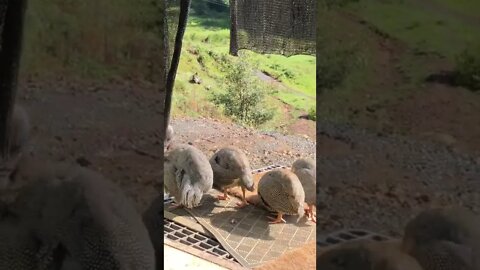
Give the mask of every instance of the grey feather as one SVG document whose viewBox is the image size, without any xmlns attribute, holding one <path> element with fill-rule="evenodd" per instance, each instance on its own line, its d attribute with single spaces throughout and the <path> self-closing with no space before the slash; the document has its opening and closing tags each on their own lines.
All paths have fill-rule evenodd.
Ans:
<svg viewBox="0 0 480 270">
<path fill-rule="evenodd" d="M 42 253 L 49 258 L 60 247 L 65 250 L 63 258 L 57 263 L 63 267 L 81 265 L 81 269 L 140 269 L 151 270 L 155 269 L 155 262 L 153 246 L 141 217 L 136 211 L 132 203 L 117 186 L 96 172 L 78 166 L 61 163 L 55 163 L 31 162 L 21 162 L 13 177 L 16 183 L 30 183 L 21 187 L 16 186 L 19 194 L 17 199 L 11 208 L 12 213 L 20 218 L 40 242 L 42 246 L 37 255 Z"/>
<path fill-rule="evenodd" d="M 452 269 L 461 270 L 480 269 L 479 259 L 480 251 L 480 218 L 468 210 L 460 207 L 455 207 L 451 208 L 424 210 L 407 224 L 403 240 L 403 246 L 404 250 L 416 258 L 425 270 L 443 269 L 448 270 Z"/>
<path fill-rule="evenodd" d="M 254 184 L 250 165 L 247 157 L 241 150 L 235 147 L 224 147 L 219 150 L 210 158 L 210 162 L 214 175 L 214 186 L 220 189 L 237 186 L 241 186 L 250 191 L 254 191 Z"/>
<path fill-rule="evenodd" d="M 175 201 L 180 204 L 189 208 L 195 207 L 199 205 L 204 193 L 208 192 L 212 188 L 213 182 L 213 172 L 209 162 L 205 155 L 199 150 L 192 146 L 183 144 L 179 144 L 174 146 L 166 155 L 164 165 L 164 184 L 165 190 L 173 196 Z"/>
<path fill-rule="evenodd" d="M 401 251 L 397 243 L 387 242 L 377 242 L 365 240 L 357 240 L 352 242 L 341 244 L 322 253 L 317 256 L 317 269 L 328 270 L 423 270 L 415 259 Z"/>
<path fill-rule="evenodd" d="M 291 215 L 299 215 L 299 220 L 304 214 L 304 209 L 305 193 L 300 181 L 296 175 L 287 170 L 277 169 L 266 173 L 259 181 L 258 189 L 258 193 L 261 198 L 267 205 L 266 205 L 270 210 Z"/>
<path fill-rule="evenodd" d="M 316 204 L 316 167 L 315 163 L 311 160 L 307 159 L 298 159 L 293 163 L 292 168 L 292 172 L 296 174 L 303 186 L 305 193 L 305 202 L 308 204 Z"/>
</svg>

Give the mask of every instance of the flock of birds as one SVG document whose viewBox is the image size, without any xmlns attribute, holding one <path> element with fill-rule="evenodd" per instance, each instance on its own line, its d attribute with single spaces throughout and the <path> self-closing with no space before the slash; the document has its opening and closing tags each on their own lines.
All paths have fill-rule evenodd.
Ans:
<svg viewBox="0 0 480 270">
<path fill-rule="evenodd" d="M 214 188 L 222 192 L 218 197 L 219 201 L 229 199 L 228 190 L 235 187 L 241 187 L 243 193 L 242 201 L 236 205 L 239 209 L 249 204 L 246 199 L 245 194 L 246 190 L 252 192 L 256 189 L 249 161 L 245 153 L 237 147 L 231 146 L 221 148 L 209 159 L 197 148 L 188 144 L 173 144 L 173 128 L 168 125 L 165 141 L 166 151 L 164 159 L 164 187 L 166 192 L 173 196 L 175 204 L 173 208 L 182 207 L 191 208 L 199 206 L 203 195 Z M 316 165 L 313 160 L 301 158 L 294 162 L 291 170 L 285 169 L 275 169 L 264 174 L 259 180 L 257 194 L 266 209 L 278 214 L 269 223 L 274 224 L 287 222 L 283 219 L 283 215 L 298 215 L 297 223 L 306 213 L 308 220 L 316 221 L 316 216 L 314 212 L 314 208 L 316 201 Z"/>
</svg>

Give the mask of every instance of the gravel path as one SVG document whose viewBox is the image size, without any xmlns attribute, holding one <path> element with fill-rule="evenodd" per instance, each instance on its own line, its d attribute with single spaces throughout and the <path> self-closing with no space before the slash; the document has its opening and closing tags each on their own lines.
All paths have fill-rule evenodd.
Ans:
<svg viewBox="0 0 480 270">
<path fill-rule="evenodd" d="M 324 122 L 317 122 L 318 128 L 317 141 L 319 150 L 318 167 L 320 190 L 319 202 L 321 206 L 319 212 L 324 218 L 319 227 L 319 233 L 326 233 L 345 227 L 353 227 L 371 230 L 394 236 L 401 235 L 403 227 L 410 217 L 425 208 L 458 204 L 466 206 L 477 212 L 480 210 L 480 159 L 453 151 L 444 145 L 414 140 L 406 137 L 382 134 L 373 134 L 366 131 Z"/>
<path fill-rule="evenodd" d="M 302 157 L 315 158 L 316 145 L 314 141 L 306 137 L 289 135 L 285 135 L 277 132 L 263 132 L 244 127 L 233 123 L 224 123 L 211 119 L 202 119 L 182 118 L 172 120 L 172 125 L 175 131 L 175 140 L 179 143 L 186 143 L 190 142 L 204 152 L 207 156 L 211 156 L 216 150 L 223 146 L 233 145 L 243 149 L 250 160 L 252 168 L 258 168 L 273 164 L 289 166 L 298 158 Z"/>
</svg>

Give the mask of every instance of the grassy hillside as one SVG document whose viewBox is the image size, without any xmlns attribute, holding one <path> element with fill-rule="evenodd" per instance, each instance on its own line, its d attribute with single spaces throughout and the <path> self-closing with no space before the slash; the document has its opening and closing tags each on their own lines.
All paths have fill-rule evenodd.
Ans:
<svg viewBox="0 0 480 270">
<path fill-rule="evenodd" d="M 476 1 L 472 1 L 430 0 L 426 1 L 404 0 L 388 1 L 368 0 L 364 0 L 356 4 L 350 6 L 351 10 L 376 26 L 381 30 L 389 34 L 394 37 L 406 42 L 412 48 L 423 50 L 428 50 L 437 52 L 453 60 L 456 55 L 464 49 L 466 43 L 480 42 L 480 35 L 477 33 L 480 26 L 480 17 L 478 17 L 478 12 L 474 16 L 475 10 L 480 11 L 480 4 Z M 476 17 L 477 23 L 474 22 Z"/>
<path fill-rule="evenodd" d="M 213 106 L 209 100 L 212 92 L 223 91 L 223 81 L 225 74 L 221 64 L 225 61 L 234 61 L 233 57 L 228 55 L 229 45 L 229 12 L 215 13 L 208 16 L 199 15 L 193 9 L 184 38 L 183 51 L 178 73 L 174 98 L 174 113 L 178 115 L 218 115 L 219 113 Z M 303 55 L 288 57 L 277 55 L 263 55 L 248 51 L 241 51 L 241 55 L 246 56 L 251 64 L 258 65 L 259 74 L 259 78 L 264 81 L 267 86 L 276 90 L 274 95 L 267 99 L 267 106 L 274 107 L 279 112 L 274 123 L 289 121 L 297 117 L 300 111 L 306 112 L 315 106 L 316 91 L 315 76 L 316 61 L 314 56 L 307 56 Z M 190 77 L 196 73 L 202 80 L 202 85 L 189 84 Z M 282 109 L 286 107 L 292 114 L 283 115 Z M 267 74 L 272 78 L 268 78 Z"/>
<path fill-rule="evenodd" d="M 69 1 L 47 0 L 30 0 L 26 14 L 25 37 L 21 66 L 23 75 L 45 75 L 50 74 L 74 76 L 97 80 L 102 80 L 113 77 L 129 78 L 133 77 L 154 82 L 158 76 L 155 72 L 160 58 L 159 50 L 160 46 L 159 16 L 160 10 L 153 1 L 141 0 L 133 2 L 124 0 L 101 0 Z"/>
<path fill-rule="evenodd" d="M 479 20 L 480 8 L 478 1 L 424 0 L 426 1 L 400 0 L 381 1 L 377 0 L 351 0 L 345 6 L 319 9 L 317 37 L 319 61 L 319 85 L 331 85 L 322 89 L 319 98 L 321 117 L 368 125 L 374 128 L 382 128 L 392 124 L 389 109 L 393 104 L 398 104 L 407 98 L 419 93 L 427 87 L 426 80 L 429 76 L 455 71 L 457 59 L 461 52 L 473 44 L 480 44 Z M 334 82 L 333 85 L 325 82 Z"/>
</svg>

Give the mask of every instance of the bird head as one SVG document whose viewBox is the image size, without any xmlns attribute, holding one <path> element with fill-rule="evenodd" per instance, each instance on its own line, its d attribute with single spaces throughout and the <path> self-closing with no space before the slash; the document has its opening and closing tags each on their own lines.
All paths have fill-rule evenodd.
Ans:
<svg viewBox="0 0 480 270">
<path fill-rule="evenodd" d="M 241 180 L 241 181 L 246 189 L 251 192 L 253 192 L 255 189 L 255 185 L 252 174 L 251 172 L 246 172 L 242 175 Z"/>
</svg>

